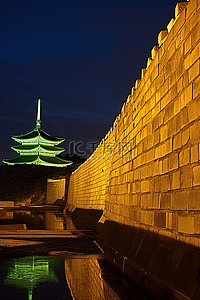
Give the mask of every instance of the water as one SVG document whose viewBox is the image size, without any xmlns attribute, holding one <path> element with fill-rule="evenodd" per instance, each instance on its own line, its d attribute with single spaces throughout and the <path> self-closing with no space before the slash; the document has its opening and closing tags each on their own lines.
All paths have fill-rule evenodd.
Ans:
<svg viewBox="0 0 200 300">
<path fill-rule="evenodd" d="M 47 300 L 67 300 L 71 299 L 80 300 L 128 300 L 133 299 L 137 300 L 144 299 L 152 299 L 142 291 L 134 284 L 124 280 L 123 275 L 116 270 L 105 258 L 103 254 L 93 254 L 89 255 L 78 253 L 76 247 L 71 252 L 63 251 L 57 252 L 62 255 L 56 256 L 54 252 L 50 255 L 43 254 L 36 256 L 31 256 L 35 251 L 28 256 L 18 257 L 27 254 L 27 247 L 21 247 L 19 251 L 16 246 L 13 253 L 12 259 L 0 259 L 0 299 L 5 300 Z M 8 211 L 6 216 L 0 219 L 0 229 L 7 224 L 26 224 L 27 229 L 70 230 L 76 230 L 69 217 L 65 216 L 59 211 L 48 211 L 44 209 L 31 210 Z M 60 246 L 57 238 L 53 243 L 57 250 Z M 69 239 L 59 243 L 64 251 L 64 246 L 62 243 L 69 243 Z M 85 239 L 87 249 L 90 242 Z M 8 257 L 8 250 L 6 250 L 6 257 Z M 50 246 L 46 244 L 47 249 Z"/>
<path fill-rule="evenodd" d="M 4 217 L 0 219 L 0 226 L 4 224 L 26 224 L 26 228 L 32 230 L 45 230 L 43 229 L 52 230 L 61 230 L 66 229 L 66 227 L 64 223 L 63 216 L 62 212 L 57 210 L 51 211 L 53 210 L 46 210 L 39 208 L 38 210 L 34 209 L 30 210 L 11 210 L 7 211 L 5 216 Z"/>
<path fill-rule="evenodd" d="M 45 299 L 52 300 L 69 300 L 73 299 L 80 300 L 111 300 L 151 299 L 141 296 L 141 291 L 137 289 L 134 285 L 130 286 L 125 285 L 120 276 L 105 259 L 93 255 L 89 257 L 78 256 L 77 258 L 49 256 L 30 256 L 11 259 L 0 261 L 0 291 L 1 299 L 6 300 L 41 300 Z"/>
<path fill-rule="evenodd" d="M 36 299 L 34 300 L 44 299 L 53 300 L 55 299 L 72 300 L 71 293 L 67 284 L 64 271 L 64 264 L 63 260 L 58 257 L 42 256 L 35 256 L 29 257 L 23 257 L 1 261 L 0 262 L 0 287 L 1 299 L 8 300 L 12 299 L 19 300 L 29 300 Z"/>
</svg>

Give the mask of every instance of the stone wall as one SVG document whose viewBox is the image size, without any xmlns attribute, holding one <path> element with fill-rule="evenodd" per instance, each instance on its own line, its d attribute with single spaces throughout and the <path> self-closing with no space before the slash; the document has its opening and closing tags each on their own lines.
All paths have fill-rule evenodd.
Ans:
<svg viewBox="0 0 200 300">
<path fill-rule="evenodd" d="M 47 185 L 46 200 L 46 204 L 51 204 L 55 203 L 58 199 L 63 199 L 63 203 L 64 202 L 65 194 L 66 178 L 48 178 L 47 181 Z"/>
<path fill-rule="evenodd" d="M 80 208 L 103 209 L 105 219 L 147 230 L 157 234 L 199 246 L 200 222 L 200 33 L 200 0 L 189 0 L 191 1 L 177 3 L 174 16 L 169 23 L 166 30 L 161 31 L 158 36 L 158 44 L 153 47 L 145 69 L 141 69 L 141 79 L 137 80 L 112 127 L 91 157 L 72 174 L 70 181 L 68 195 L 68 204 Z"/>
</svg>

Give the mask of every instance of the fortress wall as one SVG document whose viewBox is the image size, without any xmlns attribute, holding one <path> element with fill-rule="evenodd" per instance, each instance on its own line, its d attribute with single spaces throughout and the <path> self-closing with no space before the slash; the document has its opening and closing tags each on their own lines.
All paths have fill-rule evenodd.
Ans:
<svg viewBox="0 0 200 300">
<path fill-rule="evenodd" d="M 199 246 L 200 218 L 200 81 L 200 0 L 191 0 L 187 2 L 181 2 L 176 5 L 174 18 L 168 24 L 167 29 L 160 32 L 158 36 L 158 44 L 152 48 L 151 55 L 148 59 L 146 68 L 141 70 L 141 79 L 136 80 L 134 87 L 123 106 L 112 127 L 91 157 L 71 175 L 68 194 L 68 204 L 81 208 L 104 209 L 104 217 L 109 220 L 151 231 L 176 239 L 188 242 Z"/>
</svg>

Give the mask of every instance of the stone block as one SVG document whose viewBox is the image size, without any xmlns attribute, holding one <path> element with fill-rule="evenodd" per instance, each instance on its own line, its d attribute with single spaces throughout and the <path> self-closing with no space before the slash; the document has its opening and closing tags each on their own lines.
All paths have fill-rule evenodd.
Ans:
<svg viewBox="0 0 200 300">
<path fill-rule="evenodd" d="M 176 77 L 176 73 L 174 72 L 170 75 L 169 76 L 169 88 L 170 90 L 175 83 L 176 85 L 177 80 Z"/>
<path fill-rule="evenodd" d="M 190 128 L 190 138 L 192 141 L 199 140 L 200 138 L 200 122 L 198 121 L 199 122 L 195 122 Z"/>
<path fill-rule="evenodd" d="M 152 208 L 156 209 L 160 209 L 161 195 L 160 193 L 154 193 L 152 197 Z"/>
<path fill-rule="evenodd" d="M 160 206 L 161 209 L 170 209 L 171 207 L 171 197 L 169 193 L 161 193 Z"/>
<path fill-rule="evenodd" d="M 155 159 L 157 159 L 161 157 L 161 150 L 162 146 L 161 145 L 155 148 Z"/>
<path fill-rule="evenodd" d="M 170 101 L 175 99 L 177 96 L 178 92 L 177 87 L 177 83 L 171 88 L 170 92 L 171 96 L 170 97 L 171 100 Z"/>
<path fill-rule="evenodd" d="M 184 68 L 186 71 L 189 67 L 190 69 L 191 63 L 191 54 L 188 54 L 186 58 L 184 60 Z"/>
<path fill-rule="evenodd" d="M 187 106 L 183 108 L 180 113 L 177 117 L 177 130 L 179 127 L 179 130 L 183 128 L 187 123 L 188 125 L 188 110 Z"/>
<path fill-rule="evenodd" d="M 180 187 L 180 171 L 178 171 L 173 173 L 172 172 L 171 179 L 171 189 L 179 189 Z"/>
<path fill-rule="evenodd" d="M 192 84 L 191 84 L 185 89 L 184 93 L 182 93 L 180 101 L 180 109 L 184 108 L 187 104 L 188 103 L 192 100 L 193 95 Z"/>
<path fill-rule="evenodd" d="M 200 70 L 200 66 L 199 61 L 195 61 L 197 62 L 189 69 L 189 83 L 193 81 L 199 74 Z"/>
<path fill-rule="evenodd" d="M 152 116 L 156 116 L 157 115 L 160 113 L 160 102 L 158 103 L 153 107 L 152 112 Z"/>
<path fill-rule="evenodd" d="M 196 26 L 195 30 L 193 30 L 192 34 L 193 49 L 190 55 L 190 62 L 191 66 L 196 60 L 199 60 L 200 49 L 199 32 L 199 26 L 200 25 Z M 196 44 L 195 46 L 194 48 L 194 44 Z M 197 42 L 198 40 L 198 44 Z"/>
<path fill-rule="evenodd" d="M 158 38 L 158 42 L 159 46 L 162 44 L 168 33 L 168 31 L 167 30 L 163 30 L 159 33 Z"/>
<path fill-rule="evenodd" d="M 184 54 L 188 54 L 186 53 L 191 49 L 192 43 L 191 39 L 191 35 L 185 40 L 184 47 Z"/>
<path fill-rule="evenodd" d="M 163 113 L 158 114 L 157 117 L 156 115 L 152 121 L 152 130 L 155 131 L 159 128 L 158 127 L 162 125 L 163 123 Z"/>
<path fill-rule="evenodd" d="M 182 130 L 181 136 L 182 134 L 182 145 L 184 145 L 188 143 L 189 139 L 189 128 L 187 129 L 183 131 Z"/>
<path fill-rule="evenodd" d="M 193 98 L 198 97 L 199 97 L 200 93 L 200 76 L 194 81 L 193 86 Z"/>
<path fill-rule="evenodd" d="M 143 79 L 146 72 L 146 69 L 142 68 L 144 69 L 141 69 L 141 79 Z"/>
<path fill-rule="evenodd" d="M 198 152 L 199 145 L 197 144 L 192 147 L 191 148 L 191 163 L 197 162 L 198 160 L 199 155 Z"/>
<path fill-rule="evenodd" d="M 166 228 L 173 230 L 177 230 L 178 218 L 179 217 L 175 214 L 170 212 L 166 212 Z"/>
<path fill-rule="evenodd" d="M 190 163 L 190 148 L 186 148 L 186 149 L 181 151 L 179 154 L 179 165 L 180 167 L 186 165 Z"/>
<path fill-rule="evenodd" d="M 140 222 L 143 224 L 149 225 L 153 225 L 154 223 L 154 212 L 152 211 L 141 211 Z"/>
<path fill-rule="evenodd" d="M 172 152 L 172 138 L 170 138 L 165 142 L 164 147 L 164 155 L 168 154 Z"/>
<path fill-rule="evenodd" d="M 173 153 L 173 154 L 169 156 L 169 169 L 170 171 L 178 168 L 178 153 Z"/>
<path fill-rule="evenodd" d="M 155 177 L 154 180 L 154 188 L 156 192 L 161 192 L 162 190 L 162 185 L 161 176 L 157 177 Z"/>
<path fill-rule="evenodd" d="M 182 169 L 181 170 L 181 174 L 180 178 L 181 184 L 181 188 L 192 187 L 193 176 L 192 169 L 193 168 L 187 167 Z"/>
<path fill-rule="evenodd" d="M 150 162 L 154 160 L 154 149 L 149 150 L 146 154 L 146 163 Z"/>
<path fill-rule="evenodd" d="M 153 176 L 159 175 L 162 174 L 162 161 L 156 160 L 153 164 Z"/>
<path fill-rule="evenodd" d="M 200 210 L 200 189 L 191 189 L 193 190 L 188 190 L 187 192 L 188 206 L 188 210 Z"/>
<path fill-rule="evenodd" d="M 174 114 L 177 115 L 180 111 L 180 101 L 179 97 L 176 101 L 175 99 L 174 106 Z"/>
<path fill-rule="evenodd" d="M 164 159 L 162 163 L 162 167 L 163 173 L 165 173 L 169 172 L 169 158 L 168 157 Z"/>
<path fill-rule="evenodd" d="M 193 168 L 193 173 L 194 179 L 193 186 L 195 186 L 200 185 L 200 165 Z"/>
<path fill-rule="evenodd" d="M 146 181 L 142 181 L 141 184 L 141 193 L 149 192 L 149 184 L 150 184 L 148 180 L 144 180 Z"/>
<path fill-rule="evenodd" d="M 187 196 L 186 191 L 176 191 L 171 194 L 171 209 L 174 210 L 186 210 L 187 208 Z"/>
<path fill-rule="evenodd" d="M 152 195 L 150 194 L 142 194 L 141 197 L 141 205 L 140 203 L 141 208 L 152 208 Z"/>
<path fill-rule="evenodd" d="M 176 42 L 175 41 L 171 41 L 171 43 L 170 43 L 168 48 L 167 51 L 167 57 L 169 58 L 173 55 L 174 55 L 176 48 Z"/>
<path fill-rule="evenodd" d="M 159 129 L 157 129 L 154 133 L 153 139 L 153 143 L 154 145 L 158 144 L 160 140 L 160 136 Z"/>
<path fill-rule="evenodd" d="M 166 191 L 166 193 L 169 189 L 170 191 L 170 178 L 169 174 L 165 174 L 167 175 L 162 175 L 161 177 L 161 181 L 162 191 Z"/>
<path fill-rule="evenodd" d="M 141 82 L 141 79 L 137 79 L 135 82 L 135 88 L 136 90 L 139 86 Z"/>
<path fill-rule="evenodd" d="M 133 183 L 132 192 L 135 193 L 140 193 L 141 191 L 141 181 L 136 181 Z"/>
<path fill-rule="evenodd" d="M 170 32 L 174 24 L 175 19 L 173 17 L 168 24 L 167 26 L 168 34 Z"/>
<path fill-rule="evenodd" d="M 187 6 L 188 2 L 180 2 L 176 4 L 175 11 L 175 19 L 181 12 L 182 11 L 183 11 L 186 6 Z"/>
<path fill-rule="evenodd" d="M 170 137 L 176 134 L 177 130 L 176 132 L 176 118 L 171 119 L 168 123 L 168 137 Z"/>
<path fill-rule="evenodd" d="M 152 58 L 150 57 L 148 57 L 147 62 L 146 68 L 148 69 L 152 61 Z"/>
<path fill-rule="evenodd" d="M 151 56 L 153 60 L 156 55 L 159 49 L 159 47 L 160 46 L 156 45 L 152 48 L 151 52 Z"/>
<path fill-rule="evenodd" d="M 194 218 L 195 217 L 187 215 L 189 216 L 178 216 L 178 231 L 182 233 L 193 234 L 194 234 Z"/>
<path fill-rule="evenodd" d="M 173 137 L 173 150 L 175 150 L 181 147 L 182 145 L 182 140 L 181 133 L 179 133 Z"/>
<path fill-rule="evenodd" d="M 161 227 L 166 227 L 166 213 L 164 212 L 156 212 L 155 210 L 154 215 L 154 226 Z"/>
<path fill-rule="evenodd" d="M 195 214 L 194 217 L 194 233 L 196 234 L 200 234 L 200 214 Z"/>
<path fill-rule="evenodd" d="M 188 108 L 188 116 L 189 122 L 193 122 L 192 121 L 197 119 L 200 115 L 199 110 L 200 112 L 200 97 L 199 99 L 197 98 L 195 99 L 191 102 L 189 103 Z"/>
<path fill-rule="evenodd" d="M 168 125 L 164 125 L 166 126 L 162 126 L 160 129 L 160 142 L 161 142 L 167 139 L 168 135 Z"/>
</svg>

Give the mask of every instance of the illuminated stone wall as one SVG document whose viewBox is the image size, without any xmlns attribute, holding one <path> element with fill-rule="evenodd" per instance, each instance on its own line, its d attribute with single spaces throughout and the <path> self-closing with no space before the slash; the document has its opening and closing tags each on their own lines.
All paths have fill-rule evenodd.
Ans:
<svg viewBox="0 0 200 300">
<path fill-rule="evenodd" d="M 189 242 L 199 246 L 199 239 L 194 236 L 200 233 L 200 57 L 200 0 L 192 0 L 176 4 L 175 17 L 171 19 L 166 30 L 161 31 L 158 36 L 158 44 L 151 49 L 151 57 L 148 58 L 146 68 L 141 70 L 141 79 L 137 79 L 127 100 L 124 104 L 112 127 L 91 157 L 73 173 L 70 180 L 68 196 L 68 204 L 81 208 L 87 208 L 104 209 L 105 218 L 120 223 L 150 230 L 163 235 Z"/>
<path fill-rule="evenodd" d="M 48 178 L 47 181 L 47 189 L 46 200 L 46 204 L 52 204 L 58 199 L 63 199 L 61 198 L 65 197 L 65 188 L 66 180 L 65 178 L 61 178 L 55 179 Z"/>
</svg>

